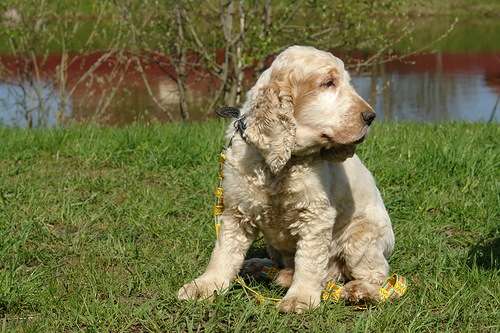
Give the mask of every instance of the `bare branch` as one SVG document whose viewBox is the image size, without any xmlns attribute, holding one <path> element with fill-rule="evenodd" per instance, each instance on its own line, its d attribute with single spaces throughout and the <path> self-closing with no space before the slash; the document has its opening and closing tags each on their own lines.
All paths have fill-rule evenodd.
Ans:
<svg viewBox="0 0 500 333">
<path fill-rule="evenodd" d="M 151 88 L 148 80 L 146 76 L 140 59 L 136 57 L 136 63 L 146 88 L 149 95 L 153 101 L 167 116 L 170 121 L 173 121 L 174 119 L 172 115 L 169 110 L 164 107 L 160 101 L 158 101 L 153 92 Z"/>
</svg>

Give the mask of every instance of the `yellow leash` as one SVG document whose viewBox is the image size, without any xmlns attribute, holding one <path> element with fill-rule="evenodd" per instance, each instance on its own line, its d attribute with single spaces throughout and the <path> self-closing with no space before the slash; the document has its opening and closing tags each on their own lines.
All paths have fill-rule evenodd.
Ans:
<svg viewBox="0 0 500 333">
<path fill-rule="evenodd" d="M 407 289 L 407 282 L 405 278 L 396 274 L 394 274 L 388 278 L 387 278 L 383 286 L 379 288 L 380 302 L 397 299 L 401 297 L 406 293 Z M 329 301 L 338 302 L 341 298 L 343 290 L 343 285 L 339 284 L 332 280 L 327 282 L 327 283 L 322 293 L 321 297 L 323 301 Z"/>
<path fill-rule="evenodd" d="M 242 287 L 246 295 L 251 296 L 247 293 L 250 292 L 255 299 L 256 299 L 259 304 L 263 304 L 267 301 L 275 303 L 279 302 L 282 299 L 276 298 L 272 298 L 264 296 L 261 293 L 250 287 L 249 287 L 241 276 L 237 276 L 235 280 L 234 281 Z"/>
<path fill-rule="evenodd" d="M 223 107 L 215 111 L 218 115 L 224 118 L 236 118 L 233 124 L 234 130 L 228 142 L 224 146 L 219 154 L 218 185 L 214 193 L 216 200 L 213 209 L 215 232 L 218 240 L 220 236 L 221 226 L 221 221 L 220 217 L 223 213 L 224 209 L 224 190 L 222 184 L 224 177 L 223 169 L 226 158 L 226 151 L 232 144 L 233 139 L 238 132 L 245 142 L 247 137 L 243 134 L 246 128 L 246 115 L 240 115 L 240 109 L 233 107 Z"/>
<path fill-rule="evenodd" d="M 224 176 L 223 172 L 223 168 L 226 157 L 225 153 L 226 147 L 224 147 L 219 156 L 219 164 L 218 177 L 219 181 L 218 186 L 215 190 L 214 194 L 216 199 L 213 207 L 213 211 L 215 228 L 216 238 L 219 239 L 221 226 L 220 216 L 224 210 L 224 192 L 223 188 L 222 183 Z"/>
<path fill-rule="evenodd" d="M 407 292 L 407 283 L 405 278 L 396 274 L 392 274 L 385 282 L 383 286 L 379 288 L 380 302 L 392 301 L 400 298 Z M 330 302 L 338 303 L 341 299 L 344 286 L 332 280 L 329 280 L 322 292 L 321 299 L 325 302 Z M 266 297 L 256 290 L 248 286 L 241 276 L 236 276 L 235 282 L 241 286 L 247 296 L 253 296 L 259 304 L 265 303 L 267 301 L 274 303 L 278 302 L 282 299 Z M 271 269 L 278 271 L 276 268 L 272 267 Z M 269 277 L 275 278 L 271 274 Z M 364 309 L 362 306 L 360 309 Z"/>
</svg>

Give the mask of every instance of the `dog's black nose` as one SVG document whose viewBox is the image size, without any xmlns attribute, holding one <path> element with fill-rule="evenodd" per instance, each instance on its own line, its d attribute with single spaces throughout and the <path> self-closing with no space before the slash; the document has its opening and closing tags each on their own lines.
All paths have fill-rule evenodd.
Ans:
<svg viewBox="0 0 500 333">
<path fill-rule="evenodd" d="M 369 126 L 373 121 L 376 117 L 376 116 L 375 112 L 371 111 L 366 111 L 362 112 L 362 117 L 365 123 Z"/>
</svg>

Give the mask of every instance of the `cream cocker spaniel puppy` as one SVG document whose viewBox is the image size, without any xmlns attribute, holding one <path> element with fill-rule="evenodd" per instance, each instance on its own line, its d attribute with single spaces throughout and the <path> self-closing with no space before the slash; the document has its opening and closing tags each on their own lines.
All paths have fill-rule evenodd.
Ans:
<svg viewBox="0 0 500 333">
<path fill-rule="evenodd" d="M 248 94 L 242 109 L 247 127 L 242 135 L 235 135 L 224 166 L 225 211 L 221 217 L 222 228 L 205 273 L 181 288 L 178 294 L 178 299 L 204 299 L 227 289 L 244 264 L 245 255 L 255 237 L 262 232 L 271 258 L 281 269 L 274 282 L 290 289 L 278 305 L 279 311 L 300 313 L 319 305 L 321 292 L 326 282 L 331 279 L 347 282 L 342 297 L 351 302 L 377 300 L 379 288 L 388 275 L 388 257 L 393 249 L 394 237 L 389 217 L 372 175 L 354 153 L 355 146 L 363 140 L 375 115 L 372 109 L 355 91 L 342 61 L 331 54 L 311 47 L 293 46 L 280 53 L 270 67 L 260 77 Z M 228 139 L 234 132 L 232 124 L 227 132 Z"/>
</svg>

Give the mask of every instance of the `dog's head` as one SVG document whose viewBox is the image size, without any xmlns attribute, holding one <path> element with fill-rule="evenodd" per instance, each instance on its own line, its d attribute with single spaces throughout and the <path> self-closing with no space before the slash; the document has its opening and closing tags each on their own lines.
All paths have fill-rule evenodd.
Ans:
<svg viewBox="0 0 500 333">
<path fill-rule="evenodd" d="M 262 74 L 253 88 L 249 91 L 247 103 L 244 108 L 247 115 L 247 129 L 245 133 L 248 139 L 261 153 L 272 172 L 277 174 L 293 155 L 301 156 L 319 153 L 325 158 L 341 162 L 354 154 L 356 144 L 362 142 L 375 115 L 373 110 L 356 92 L 351 85 L 349 76 L 342 61 L 331 54 L 311 47 L 293 46 L 280 53 L 270 67 Z"/>
</svg>

